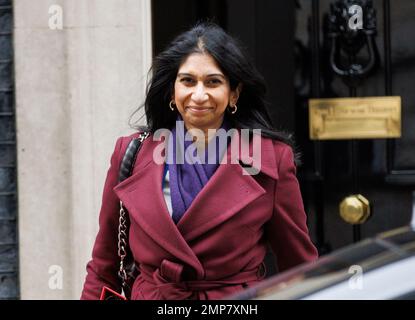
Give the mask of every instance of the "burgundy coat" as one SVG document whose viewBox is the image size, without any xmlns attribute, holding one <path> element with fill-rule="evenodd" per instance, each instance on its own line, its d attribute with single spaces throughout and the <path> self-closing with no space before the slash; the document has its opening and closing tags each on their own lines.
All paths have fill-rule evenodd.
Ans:
<svg viewBox="0 0 415 320">
<path fill-rule="evenodd" d="M 99 230 L 92 253 L 92 259 L 87 265 L 87 273 L 81 299 L 99 299 L 102 287 L 106 285 L 120 292 L 120 285 L 117 278 L 119 259 L 117 255 L 117 234 L 120 198 L 130 214 L 130 227 L 129 244 L 135 260 L 140 265 L 141 273 L 133 285 L 131 299 L 219 299 L 257 283 L 264 277 L 262 266 L 268 242 L 275 253 L 279 272 L 303 263 L 317 259 L 317 252 L 309 237 L 304 210 L 291 148 L 284 143 L 261 137 L 261 166 L 259 175 L 242 175 L 242 164 L 230 164 L 230 147 L 227 152 L 229 163 L 220 165 L 215 173 L 195 199 L 176 226 L 168 211 L 162 191 L 162 178 L 164 166 L 153 161 L 153 149 L 162 142 L 153 140 L 151 136 L 145 140 L 139 153 L 132 175 L 121 183 L 117 183 L 118 169 L 126 148 L 135 134 L 128 137 L 121 137 L 117 141 L 105 183 L 99 220 Z"/>
</svg>

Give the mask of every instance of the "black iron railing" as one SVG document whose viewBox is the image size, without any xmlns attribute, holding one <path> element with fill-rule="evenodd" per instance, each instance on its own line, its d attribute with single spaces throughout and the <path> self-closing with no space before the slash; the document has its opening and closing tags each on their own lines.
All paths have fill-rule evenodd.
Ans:
<svg viewBox="0 0 415 320">
<path fill-rule="evenodd" d="M 17 161 L 16 154 L 16 134 L 14 98 L 13 55 L 12 37 L 13 35 L 12 19 L 13 21 L 11 0 L 0 1 L 0 299 L 19 299 L 18 262 L 17 210 L 17 178 L 16 165 Z"/>
</svg>

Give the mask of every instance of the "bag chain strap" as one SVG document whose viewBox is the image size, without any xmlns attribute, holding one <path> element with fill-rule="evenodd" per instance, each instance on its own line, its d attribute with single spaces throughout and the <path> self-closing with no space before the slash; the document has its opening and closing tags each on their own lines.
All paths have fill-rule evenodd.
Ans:
<svg viewBox="0 0 415 320">
<path fill-rule="evenodd" d="M 119 222 L 118 233 L 118 255 L 120 259 L 120 264 L 119 268 L 118 275 L 122 281 L 122 287 L 125 294 L 125 289 L 127 286 L 128 275 L 125 269 L 124 260 L 127 255 L 127 233 L 128 229 L 127 220 L 127 215 L 122 202 L 120 200 Z M 149 132 L 145 132 L 140 135 L 138 139 L 141 144 L 149 136 Z"/>
<path fill-rule="evenodd" d="M 122 203 L 120 200 L 120 214 L 119 218 L 118 239 L 118 255 L 120 259 L 120 264 L 119 268 L 118 275 L 122 281 L 122 288 L 125 288 L 127 280 L 127 274 L 125 269 L 124 260 L 127 254 L 126 250 L 127 246 L 127 227 L 126 214 Z"/>
</svg>

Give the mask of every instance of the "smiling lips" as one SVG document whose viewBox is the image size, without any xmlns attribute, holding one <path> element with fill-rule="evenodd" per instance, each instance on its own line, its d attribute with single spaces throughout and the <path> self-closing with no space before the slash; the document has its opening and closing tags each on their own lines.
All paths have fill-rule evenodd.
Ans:
<svg viewBox="0 0 415 320">
<path fill-rule="evenodd" d="M 200 114 L 204 113 L 214 108 L 208 107 L 189 107 L 191 106 L 185 108 L 187 109 L 193 113 Z"/>
</svg>

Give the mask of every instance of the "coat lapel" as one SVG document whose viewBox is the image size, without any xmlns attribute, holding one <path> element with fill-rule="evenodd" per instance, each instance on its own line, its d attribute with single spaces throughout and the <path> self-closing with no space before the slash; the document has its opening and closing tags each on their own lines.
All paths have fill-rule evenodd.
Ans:
<svg viewBox="0 0 415 320">
<path fill-rule="evenodd" d="M 200 262 L 186 242 L 170 216 L 162 193 L 162 177 L 164 165 L 155 163 L 152 158 L 154 148 L 161 142 L 153 141 L 151 135 L 144 143 L 137 159 L 137 163 L 135 167 L 132 175 L 114 188 L 115 192 L 127 209 L 132 219 L 136 221 L 150 237 L 164 249 L 194 268 L 198 272 L 199 276 L 203 275 L 203 268 Z"/>
<path fill-rule="evenodd" d="M 249 157 L 243 153 L 238 152 L 236 157 L 237 163 L 231 163 L 231 149 L 229 145 L 227 152 L 227 159 L 226 164 L 221 164 L 217 170 L 194 200 L 189 208 L 176 226 L 186 241 L 190 241 L 213 229 L 236 214 L 245 207 L 267 192 L 241 165 L 248 166 L 253 164 Z M 278 179 L 278 175 L 275 160 L 275 150 L 271 139 L 261 139 L 260 166 L 256 168 L 258 173 L 263 173 L 274 179 Z M 251 156 L 253 148 L 252 143 L 249 146 Z"/>
</svg>

